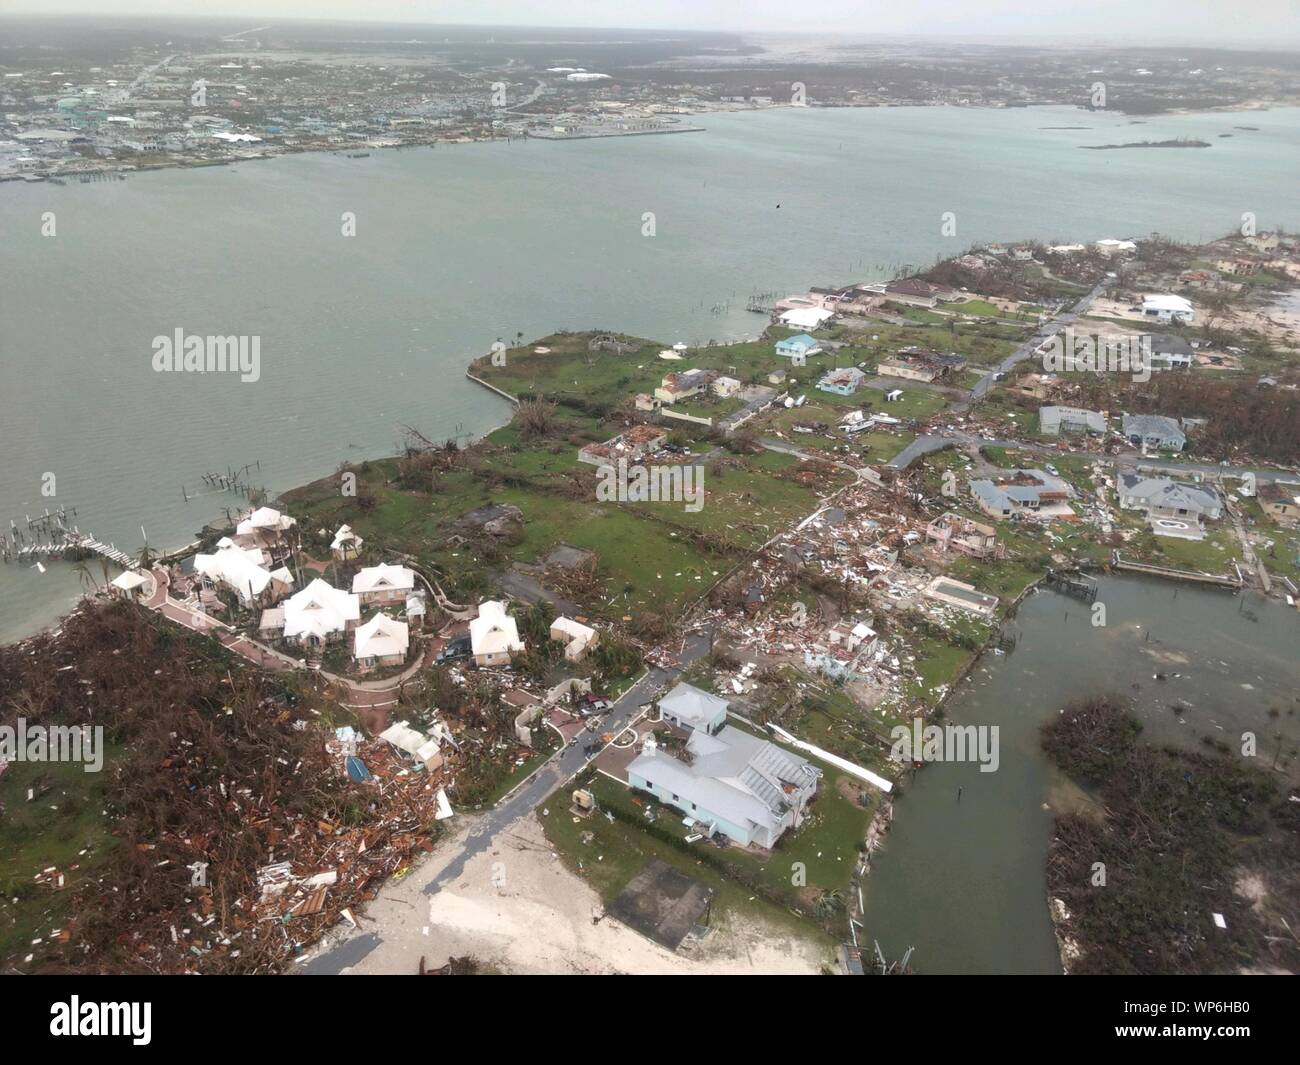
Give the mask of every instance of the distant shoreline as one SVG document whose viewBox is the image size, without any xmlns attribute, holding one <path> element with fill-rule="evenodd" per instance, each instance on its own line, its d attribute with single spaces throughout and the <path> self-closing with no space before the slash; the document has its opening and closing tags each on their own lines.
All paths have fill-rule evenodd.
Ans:
<svg viewBox="0 0 1300 1065">
<path fill-rule="evenodd" d="M 252 150 L 247 154 L 216 158 L 143 156 L 132 160 L 98 160 L 99 165 L 83 169 L 65 169 L 49 173 L 0 175 L 0 183 L 42 184 L 53 179 L 63 182 L 97 175 L 143 173 L 163 170 L 205 168 L 304 154 L 331 154 L 343 156 L 350 151 L 371 152 L 456 145 L 527 141 L 603 140 L 654 133 L 708 132 L 707 127 L 683 126 L 658 130 L 581 135 L 463 135 L 377 144 L 362 142 L 344 146 L 333 144 L 288 145 L 269 143 L 261 150 Z M 984 111 L 999 111 L 1072 106 L 1065 103 L 1049 101 L 1014 107 L 976 105 L 964 106 L 939 103 L 809 105 L 801 109 L 821 111 L 851 110 L 855 111 L 948 108 Z M 1276 102 L 1268 105 L 1253 101 L 1236 105 L 1199 110 L 1177 109 L 1143 115 L 1142 121 L 1167 117 L 1261 111 L 1287 107 L 1300 108 L 1300 103 Z M 794 105 L 784 103 L 752 108 L 721 106 L 680 114 L 682 119 L 729 114 L 753 114 L 794 109 Z M 1111 150 L 1142 147 L 1211 147 L 1208 142 L 1176 140 L 1078 146 L 1090 150 Z M 1042 131 L 1083 131 L 1095 126 L 1039 126 Z M 1257 131 L 1258 127 L 1234 126 L 1238 129 Z"/>
</svg>

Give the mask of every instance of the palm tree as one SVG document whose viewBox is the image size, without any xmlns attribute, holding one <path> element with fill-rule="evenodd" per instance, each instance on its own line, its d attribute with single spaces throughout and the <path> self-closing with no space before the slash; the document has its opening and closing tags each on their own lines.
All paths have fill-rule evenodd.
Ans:
<svg viewBox="0 0 1300 1065">
<path fill-rule="evenodd" d="M 842 891 L 837 890 L 824 890 L 819 896 L 814 904 L 814 912 L 817 917 L 822 920 L 828 919 L 845 907 L 845 900 Z"/>
<path fill-rule="evenodd" d="M 78 575 L 82 589 L 88 591 L 95 583 L 94 578 L 89 569 L 85 560 L 78 561 L 75 565 L 75 570 Z"/>
</svg>

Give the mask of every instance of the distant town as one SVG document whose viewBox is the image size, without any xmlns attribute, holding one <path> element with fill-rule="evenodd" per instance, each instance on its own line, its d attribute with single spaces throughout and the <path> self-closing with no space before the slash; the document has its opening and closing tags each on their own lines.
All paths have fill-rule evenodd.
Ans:
<svg viewBox="0 0 1300 1065">
<path fill-rule="evenodd" d="M 1193 110 L 1246 111 L 1300 101 L 1300 75 L 1294 55 L 1141 48 L 1102 51 L 979 47 L 928 50 L 886 42 L 827 49 L 820 43 L 714 34 L 646 35 L 639 48 L 621 49 L 601 39 L 547 42 L 546 35 L 457 33 L 444 39 L 414 37 L 399 27 L 367 44 L 313 23 L 240 28 L 203 37 L 146 30 L 51 47 L 41 36 L 42 22 L 13 19 L 0 50 L 0 180 L 86 180 L 143 169 L 208 165 L 312 150 L 355 154 L 393 147 L 521 137 L 564 139 L 692 132 L 692 118 L 709 112 L 787 107 L 1020 107 L 1061 104 L 1134 116 Z"/>
</svg>

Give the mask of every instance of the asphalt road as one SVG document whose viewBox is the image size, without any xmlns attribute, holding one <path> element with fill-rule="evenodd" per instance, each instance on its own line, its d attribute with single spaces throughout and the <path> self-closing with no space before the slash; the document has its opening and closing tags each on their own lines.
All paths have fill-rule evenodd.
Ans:
<svg viewBox="0 0 1300 1065">
<path fill-rule="evenodd" d="M 452 859 L 437 874 L 429 873 L 421 889 L 428 896 L 460 877 L 469 860 L 494 848 L 496 838 L 533 810 L 586 766 L 590 760 L 580 743 L 562 748 L 525 782 L 489 811 L 478 818 Z M 603 731 L 617 735 L 639 716 L 660 690 L 675 680 L 687 666 L 710 652 L 713 634 L 707 630 L 686 635 L 680 654 L 669 668 L 653 667 L 612 705 L 606 716 Z M 301 971 L 310 975 L 337 975 L 384 946 L 384 938 L 377 933 L 357 931 L 338 941 L 303 966 Z M 410 875 L 417 878 L 423 874 L 417 869 Z"/>
<path fill-rule="evenodd" d="M 1059 314 L 1020 346 L 1009 356 L 983 376 L 971 390 L 970 400 L 978 400 L 992 388 L 996 374 L 1007 371 L 1019 362 L 1031 357 L 1042 343 L 1076 321 L 1079 316 L 1086 313 L 1091 304 L 1104 289 L 1108 279 L 1103 279 L 1087 294 L 1079 299 L 1070 309 Z"/>
</svg>

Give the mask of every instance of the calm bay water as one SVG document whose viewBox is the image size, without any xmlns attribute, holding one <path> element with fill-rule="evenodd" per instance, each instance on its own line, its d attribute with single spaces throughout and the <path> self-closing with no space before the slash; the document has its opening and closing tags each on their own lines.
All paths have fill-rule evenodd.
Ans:
<svg viewBox="0 0 1300 1065">
<path fill-rule="evenodd" d="M 937 763 L 926 767 L 897 802 L 894 826 L 867 879 L 865 920 L 868 947 L 875 938 L 892 961 L 914 946 L 913 968 L 924 973 L 1059 973 L 1056 941 L 1048 914 L 1045 862 L 1055 814 L 1089 800 L 1045 759 L 1039 744 L 1039 729 L 1070 699 L 1109 692 L 1129 695 L 1144 726 L 1143 741 L 1194 748 L 1210 735 L 1239 750 L 1243 731 L 1255 731 L 1262 766 L 1272 763 L 1279 731 L 1288 750 L 1300 742 L 1300 617 L 1296 611 L 1252 593 L 1240 594 L 1130 576 L 1102 578 L 1098 600 L 1107 606 L 1107 626 L 1093 627 L 1087 604 L 1043 590 L 1028 598 L 1009 627 L 1018 644 L 1007 657 L 987 656 L 947 707 L 953 724 L 996 725 L 1000 731 L 1000 767 L 984 774 L 973 764 Z"/>
<path fill-rule="evenodd" d="M 0 334 L 0 524 L 60 503 L 77 507 L 80 526 L 135 552 L 144 526 L 153 547 L 175 547 L 236 499 L 213 494 L 185 503 L 205 472 L 261 460 L 260 480 L 274 492 L 328 472 L 345 460 L 391 452 L 404 423 L 434 436 L 483 432 L 506 418 L 505 405 L 462 378 L 464 363 L 500 339 L 596 325 L 689 342 L 755 333 L 763 321 L 743 310 L 748 294 L 884 276 L 901 263 L 926 263 L 976 241 L 1035 237 L 1073 241 L 1160 231 L 1190 240 L 1231 230 L 1248 209 L 1266 224 L 1300 225 L 1293 176 L 1300 171 L 1300 111 L 1179 116 L 1134 123 L 1122 116 L 1057 109 L 987 111 L 937 108 L 776 112 L 706 116 L 704 133 L 563 143 L 523 142 L 375 152 L 365 160 L 313 154 L 225 167 L 137 174 L 124 183 L 0 185 Z M 188 333 L 261 336 L 261 381 L 151 371 L 151 341 L 180 327 Z M 54 619 L 78 593 L 70 566 L 55 564 L 44 574 L 18 565 L 0 567 L 0 639 L 12 639 Z M 1202 136 L 1212 149 L 1088 152 L 1077 145 Z M 957 213 L 957 237 L 940 236 L 940 215 Z M 56 212 L 57 237 L 40 236 L 41 214 Z M 340 236 L 342 212 L 356 213 L 357 236 Z M 46 472 L 58 477 L 54 500 L 39 493 Z M 657 236 L 642 237 L 643 213 L 654 212 Z"/>
<path fill-rule="evenodd" d="M 743 310 L 748 294 L 886 276 L 903 263 L 923 264 L 979 241 L 1036 238 L 1069 242 L 1153 232 L 1196 241 L 1231 230 L 1252 210 L 1262 225 L 1299 226 L 1300 110 L 1131 120 L 1070 110 L 878 109 L 706 116 L 704 133 L 564 143 L 524 142 L 378 152 L 363 160 L 313 154 L 231 167 L 157 172 L 114 183 L 0 186 L 0 524 L 62 503 L 77 507 L 79 525 L 134 552 L 144 524 L 153 547 L 175 547 L 237 498 L 211 492 L 193 500 L 202 473 L 261 460 L 259 479 L 274 493 L 327 473 L 341 462 L 391 452 L 405 423 L 433 437 L 485 431 L 508 417 L 506 404 L 463 378 L 465 362 L 499 339 L 602 326 L 671 341 L 721 339 L 757 332 L 764 320 Z M 1196 741 L 1203 732 L 1263 727 L 1269 699 L 1297 689 L 1297 616 L 1274 604 L 1135 579 L 1105 581 L 1111 626 L 1093 630 L 1081 605 L 1046 592 L 1028 600 L 1015 624 L 1024 638 L 1011 657 L 987 660 L 950 709 L 956 722 L 1001 725 L 1002 770 L 983 776 L 968 766 L 931 766 L 899 805 L 895 829 L 869 880 L 867 927 L 892 959 L 914 944 L 921 971 L 1056 971 L 1042 872 L 1052 815 L 1041 804 L 1078 801 L 1038 753 L 1037 728 L 1069 693 L 1135 683 L 1151 735 Z M 261 336 L 261 380 L 152 372 L 151 339 L 175 331 Z M 72 567 L 54 563 L 45 574 L 15 564 L 0 568 L 0 640 L 14 639 L 54 620 L 79 594 Z M 1208 150 L 1080 151 L 1077 146 L 1184 136 L 1213 141 Z M 1161 665 L 1191 677 L 1156 687 L 1148 678 Z M 1164 706 L 1176 697 L 1194 704 L 1184 726 Z M 939 235 L 944 211 L 957 213 L 957 237 Z M 44 211 L 56 212 L 57 237 L 39 235 Z M 340 236 L 342 212 L 356 213 L 357 236 Z M 54 500 L 39 493 L 44 473 L 58 477 Z M 654 212 L 657 236 L 642 237 L 643 213 Z"/>
</svg>

